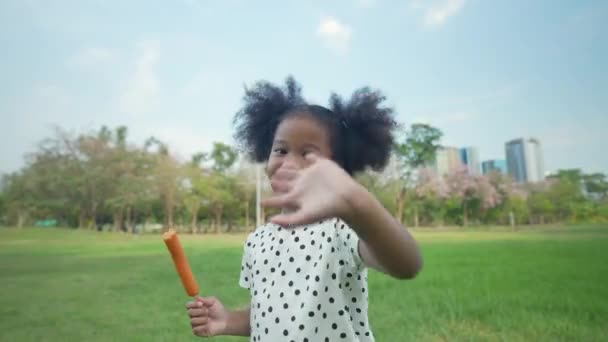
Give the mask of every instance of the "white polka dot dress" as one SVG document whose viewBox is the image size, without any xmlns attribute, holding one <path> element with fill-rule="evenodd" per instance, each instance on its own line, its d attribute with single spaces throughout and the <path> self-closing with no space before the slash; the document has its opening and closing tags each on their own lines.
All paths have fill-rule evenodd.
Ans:
<svg viewBox="0 0 608 342">
<path fill-rule="evenodd" d="M 375 341 L 367 318 L 368 306 L 367 271 L 358 253 L 358 236 L 340 219 L 329 219 L 315 224 L 287 229 L 271 223 L 264 225 L 249 235 L 245 244 L 239 285 L 250 290 L 251 296 L 251 340 L 256 342 L 275 341 Z"/>
</svg>

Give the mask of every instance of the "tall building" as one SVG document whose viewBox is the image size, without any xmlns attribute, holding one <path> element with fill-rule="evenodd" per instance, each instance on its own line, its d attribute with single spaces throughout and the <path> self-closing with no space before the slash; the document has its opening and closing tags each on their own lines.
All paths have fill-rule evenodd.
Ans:
<svg viewBox="0 0 608 342">
<path fill-rule="evenodd" d="M 543 160 L 540 142 L 537 139 L 531 138 L 526 139 L 520 138 L 507 142 L 505 146 L 508 174 L 511 175 L 516 182 L 537 182 L 544 179 L 544 169 Z"/>
<path fill-rule="evenodd" d="M 507 170 L 506 161 L 504 160 L 487 160 L 483 162 L 482 163 L 482 173 L 485 175 L 493 171 L 502 173 L 503 174 L 507 174 Z"/>
<path fill-rule="evenodd" d="M 439 176 L 444 175 L 463 166 L 460 155 L 460 149 L 453 147 L 442 147 L 437 150 L 435 158 L 435 170 Z"/>
<path fill-rule="evenodd" d="M 467 167 L 468 173 L 474 175 L 480 173 L 480 165 L 479 161 L 478 152 L 476 148 L 470 147 L 460 148 L 460 157 L 462 165 Z"/>
</svg>

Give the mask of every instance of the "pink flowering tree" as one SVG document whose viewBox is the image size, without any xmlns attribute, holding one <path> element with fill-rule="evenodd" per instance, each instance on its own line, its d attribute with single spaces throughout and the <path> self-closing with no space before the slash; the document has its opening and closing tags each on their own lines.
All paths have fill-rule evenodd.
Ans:
<svg viewBox="0 0 608 342">
<path fill-rule="evenodd" d="M 528 186 L 521 184 L 515 183 L 510 176 L 497 172 L 492 172 L 486 176 L 496 190 L 501 201 L 488 212 L 487 219 L 491 222 L 506 224 L 513 220 L 512 224 L 528 221 L 529 215 L 529 209 L 527 204 L 527 200 L 529 196 Z"/>
<path fill-rule="evenodd" d="M 424 168 L 419 170 L 416 188 L 416 196 L 424 201 L 429 212 L 428 213 L 432 220 L 442 226 L 447 208 L 445 202 L 448 197 L 449 199 L 449 190 L 444 180 L 436 174 L 434 170 L 430 168 Z"/>
<path fill-rule="evenodd" d="M 487 176 L 475 175 L 471 175 L 466 168 L 460 168 L 449 173 L 445 177 L 445 181 L 449 190 L 450 197 L 458 203 L 462 209 L 462 221 L 464 226 L 468 226 L 468 220 L 471 207 L 477 205 L 482 212 L 486 212 L 487 210 L 496 206 L 501 203 L 502 199 L 496 188 Z"/>
<path fill-rule="evenodd" d="M 477 181 L 471 176 L 466 168 L 459 168 L 445 175 L 445 180 L 452 200 L 459 204 L 462 209 L 463 217 L 462 215 L 463 226 L 468 226 L 468 208 L 470 204 L 477 196 Z"/>
<path fill-rule="evenodd" d="M 476 179 L 477 183 L 478 197 L 478 201 L 480 208 L 481 213 L 481 217 L 484 221 L 487 219 L 488 211 L 500 205 L 504 199 L 504 196 L 502 196 L 494 184 L 493 184 L 488 176 L 482 175 L 484 176 L 477 176 Z"/>
</svg>

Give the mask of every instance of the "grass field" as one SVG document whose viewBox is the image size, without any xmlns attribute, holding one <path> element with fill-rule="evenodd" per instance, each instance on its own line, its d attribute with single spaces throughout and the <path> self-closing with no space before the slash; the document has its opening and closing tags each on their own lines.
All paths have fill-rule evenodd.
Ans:
<svg viewBox="0 0 608 342">
<path fill-rule="evenodd" d="M 414 281 L 398 281 L 374 272 L 370 273 L 370 320 L 378 341 L 608 341 L 608 227 L 579 226 L 575 227 L 550 227 L 521 232 L 495 231 L 416 232 L 425 258 L 425 269 Z M 165 246 L 159 236 L 137 236 L 58 229 L 0 229 L 0 341 L 186 341 L 200 339 L 191 335 L 184 304 L 188 300 L 178 279 Z M 231 308 L 247 304 L 248 292 L 237 287 L 243 235 L 181 237 L 205 295 L 215 295 Z M 219 337 L 213 341 L 246 341 L 241 338 Z"/>
</svg>

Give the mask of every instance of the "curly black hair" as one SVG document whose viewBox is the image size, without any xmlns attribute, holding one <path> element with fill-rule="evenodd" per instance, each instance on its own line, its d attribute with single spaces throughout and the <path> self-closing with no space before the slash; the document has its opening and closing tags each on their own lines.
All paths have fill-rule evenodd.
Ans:
<svg viewBox="0 0 608 342">
<path fill-rule="evenodd" d="M 381 172 L 388 162 L 394 142 L 393 131 L 397 124 L 393 117 L 393 109 L 381 105 L 386 99 L 382 92 L 366 87 L 356 90 L 348 102 L 343 101 L 341 97 L 335 94 L 331 95 L 329 108 L 307 103 L 301 95 L 301 88 L 294 78 L 289 76 L 283 89 L 266 81 L 259 81 L 250 89 L 245 88 L 244 105 L 234 117 L 236 131 L 234 136 L 239 148 L 247 154 L 253 161 L 264 162 L 268 160 L 278 125 L 286 118 L 292 115 L 308 114 L 327 127 L 330 137 L 333 160 L 344 169 L 351 176 L 368 168 Z"/>
</svg>

